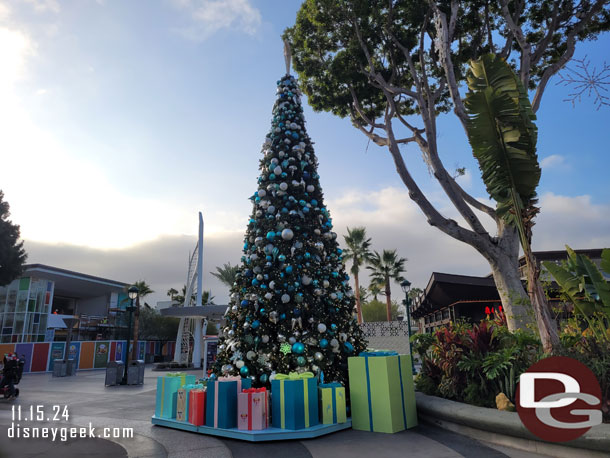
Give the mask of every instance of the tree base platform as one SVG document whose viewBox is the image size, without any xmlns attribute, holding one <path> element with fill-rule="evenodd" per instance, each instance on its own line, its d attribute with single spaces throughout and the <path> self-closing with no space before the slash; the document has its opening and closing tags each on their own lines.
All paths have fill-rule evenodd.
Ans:
<svg viewBox="0 0 610 458">
<path fill-rule="evenodd" d="M 229 429 L 215 428 L 204 426 L 196 426 L 186 422 L 171 419 L 159 418 L 154 415 L 151 419 L 152 424 L 196 433 L 254 442 L 286 440 L 296 440 L 309 439 L 333 433 L 342 430 L 351 428 L 351 419 L 348 418 L 346 423 L 334 424 L 319 424 L 308 428 L 297 430 L 280 429 L 272 427 L 262 430 L 240 430 L 236 428 Z"/>
</svg>

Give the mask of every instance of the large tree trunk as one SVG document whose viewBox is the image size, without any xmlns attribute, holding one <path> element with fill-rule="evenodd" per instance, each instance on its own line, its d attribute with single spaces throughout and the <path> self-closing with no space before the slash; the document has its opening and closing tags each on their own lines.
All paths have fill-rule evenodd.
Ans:
<svg viewBox="0 0 610 458">
<path fill-rule="evenodd" d="M 387 320 L 388 322 L 392 321 L 391 312 L 391 295 L 390 284 L 390 280 L 388 277 L 386 280 L 385 286 L 386 304 Z"/>
<path fill-rule="evenodd" d="M 355 297 L 357 312 L 357 319 L 359 324 L 363 323 L 363 319 L 361 307 L 361 302 L 359 286 L 359 281 L 358 274 L 354 272 L 355 290 Z"/>
</svg>

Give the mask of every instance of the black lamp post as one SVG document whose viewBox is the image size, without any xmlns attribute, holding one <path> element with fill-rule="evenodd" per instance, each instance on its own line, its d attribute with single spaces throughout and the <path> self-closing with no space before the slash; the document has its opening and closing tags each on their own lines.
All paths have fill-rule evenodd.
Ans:
<svg viewBox="0 0 610 458">
<path fill-rule="evenodd" d="M 128 296 L 130 300 L 130 306 L 126 309 L 129 313 L 128 326 L 128 332 L 126 354 L 126 358 L 123 378 L 121 382 L 122 386 L 127 384 L 127 376 L 129 361 L 130 353 L 129 349 L 131 341 L 131 332 L 132 316 L 134 309 L 134 301 L 137 297 L 139 293 L 139 289 L 135 286 L 131 286 L 128 290 Z"/>
<path fill-rule="evenodd" d="M 412 349 L 411 336 L 411 332 L 410 301 L 409 294 L 411 283 L 406 279 L 399 283 L 402 289 L 405 294 L 405 302 L 407 317 L 408 334 L 409 342 L 409 346 L 411 359 L 412 369 L 412 373 L 415 374 L 414 358 Z"/>
</svg>

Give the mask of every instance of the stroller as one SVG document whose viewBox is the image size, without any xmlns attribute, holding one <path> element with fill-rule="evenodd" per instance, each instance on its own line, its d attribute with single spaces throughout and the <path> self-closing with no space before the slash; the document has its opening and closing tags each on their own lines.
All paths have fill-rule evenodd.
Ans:
<svg viewBox="0 0 610 458">
<path fill-rule="evenodd" d="M 0 375 L 0 385 L 4 376 L 13 378 L 12 379 L 14 390 L 12 397 L 16 399 L 19 395 L 19 388 L 16 387 L 19 383 L 22 377 L 25 364 L 25 358 L 19 358 L 15 355 L 5 355 L 3 362 L 6 369 L 8 365 L 8 371 L 3 370 L 2 373 L 5 375 Z M 6 399 L 10 398 L 11 396 L 8 385 L 7 385 L 0 388 L 0 396 Z"/>
</svg>

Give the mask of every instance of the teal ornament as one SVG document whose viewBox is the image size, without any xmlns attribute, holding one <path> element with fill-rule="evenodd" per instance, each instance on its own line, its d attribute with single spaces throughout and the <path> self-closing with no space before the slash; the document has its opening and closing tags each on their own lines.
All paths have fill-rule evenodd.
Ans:
<svg viewBox="0 0 610 458">
<path fill-rule="evenodd" d="M 267 233 L 266 238 L 271 241 L 272 240 L 273 240 L 275 236 L 275 232 L 271 231 Z"/>
<path fill-rule="evenodd" d="M 297 362 L 298 366 L 302 367 L 303 366 L 306 364 L 306 358 L 302 356 L 298 356 L 300 357 L 297 357 Z"/>
<path fill-rule="evenodd" d="M 292 352 L 296 354 L 303 354 L 305 350 L 305 346 L 304 344 L 300 342 L 297 342 L 292 345 Z"/>
<path fill-rule="evenodd" d="M 247 366 L 246 367 L 245 365 L 240 368 L 240 374 L 243 378 L 247 378 L 249 374 L 249 370 Z"/>
<path fill-rule="evenodd" d="M 253 329 L 257 329 L 260 325 L 260 321 L 256 320 L 252 322 L 251 327 Z"/>
<path fill-rule="evenodd" d="M 320 348 L 327 348 L 329 344 L 328 340 L 323 338 L 319 342 Z"/>
<path fill-rule="evenodd" d="M 264 384 L 267 383 L 268 379 L 268 375 L 264 373 L 262 374 L 261 374 L 259 378 L 260 382 Z"/>
<path fill-rule="evenodd" d="M 349 342 L 345 342 L 344 345 L 345 352 L 349 354 L 353 353 L 354 349 L 353 345 Z"/>
<path fill-rule="evenodd" d="M 286 266 L 285 270 L 287 274 L 291 274 L 293 271 L 293 267 L 291 265 L 287 265 L 289 266 Z"/>
</svg>

